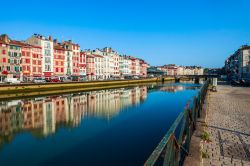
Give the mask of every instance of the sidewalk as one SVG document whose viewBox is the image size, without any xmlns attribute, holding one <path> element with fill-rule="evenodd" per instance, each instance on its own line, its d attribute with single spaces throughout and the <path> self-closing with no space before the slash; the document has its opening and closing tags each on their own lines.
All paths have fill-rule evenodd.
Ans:
<svg viewBox="0 0 250 166">
<path fill-rule="evenodd" d="M 227 85 L 219 85 L 217 88 L 218 92 L 208 92 L 208 99 L 207 110 L 206 114 L 205 121 L 201 130 L 196 132 L 193 137 L 197 140 L 197 133 L 201 134 L 202 130 L 208 131 L 211 142 L 205 142 L 201 141 L 201 149 L 197 145 L 195 149 L 197 151 L 202 150 L 206 154 L 208 155 L 208 158 L 203 158 L 199 160 L 201 164 L 193 163 L 193 165 L 213 166 L 227 165 L 246 166 L 250 166 L 250 88 L 240 87 L 234 87 Z M 187 157 L 187 161 L 184 165 L 192 165 L 189 161 L 192 161 L 192 155 L 191 157 Z M 191 145 L 191 156 L 194 151 Z M 197 125 L 201 126 L 201 123 Z"/>
</svg>

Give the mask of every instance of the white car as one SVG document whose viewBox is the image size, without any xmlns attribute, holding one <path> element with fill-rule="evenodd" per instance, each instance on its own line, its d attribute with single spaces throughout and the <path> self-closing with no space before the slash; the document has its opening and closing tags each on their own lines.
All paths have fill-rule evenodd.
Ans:
<svg viewBox="0 0 250 166">
<path fill-rule="evenodd" d="M 46 80 L 43 78 L 34 78 L 33 81 L 35 83 L 46 83 Z"/>
<path fill-rule="evenodd" d="M 139 79 L 139 76 L 134 76 L 133 78 L 135 79 Z"/>
<path fill-rule="evenodd" d="M 22 82 L 16 78 L 6 78 L 4 82 L 6 83 L 13 84 L 19 84 Z"/>
</svg>

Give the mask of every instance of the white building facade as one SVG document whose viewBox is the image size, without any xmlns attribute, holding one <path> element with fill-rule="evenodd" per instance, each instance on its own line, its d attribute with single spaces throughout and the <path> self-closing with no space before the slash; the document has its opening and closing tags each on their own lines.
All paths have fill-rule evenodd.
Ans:
<svg viewBox="0 0 250 166">
<path fill-rule="evenodd" d="M 104 75 L 103 64 L 104 57 L 100 55 L 92 55 L 94 56 L 95 66 L 95 72 L 96 80 L 102 80 L 104 79 Z"/>
<path fill-rule="evenodd" d="M 54 69 L 53 67 L 54 61 L 53 57 L 54 57 L 53 43 L 52 38 L 50 35 L 49 38 L 45 38 L 44 36 L 36 34 L 34 34 L 34 35 L 27 39 L 27 43 L 33 45 L 42 47 L 42 68 L 43 76 L 45 77 L 49 77 L 53 76 Z"/>
</svg>

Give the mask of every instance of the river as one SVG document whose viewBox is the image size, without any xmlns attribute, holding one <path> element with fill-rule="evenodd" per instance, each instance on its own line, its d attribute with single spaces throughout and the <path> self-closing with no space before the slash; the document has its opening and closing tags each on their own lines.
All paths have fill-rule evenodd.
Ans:
<svg viewBox="0 0 250 166">
<path fill-rule="evenodd" d="M 153 151 L 178 115 L 184 108 L 188 100 L 197 94 L 201 85 L 190 83 L 171 83 L 159 84 L 154 83 L 131 87 L 66 94 L 6 101 L 0 101 L 0 166 L 23 165 L 88 165 L 92 166 L 97 165 L 142 165 Z"/>
</svg>

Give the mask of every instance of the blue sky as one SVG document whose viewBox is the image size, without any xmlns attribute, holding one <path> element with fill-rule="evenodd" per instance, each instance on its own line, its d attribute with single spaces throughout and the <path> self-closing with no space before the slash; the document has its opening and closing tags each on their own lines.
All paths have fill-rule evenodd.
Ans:
<svg viewBox="0 0 250 166">
<path fill-rule="evenodd" d="M 172 63 L 180 65 L 201 65 L 205 67 L 220 67 L 224 64 L 224 60 L 240 46 L 244 44 L 250 44 L 250 0 L 146 0 L 77 0 L 73 1 L 55 0 L 23 0 L 21 1 L 15 0 L 1 2 L 1 6 L 0 33 L 8 33 L 12 39 L 22 40 L 27 38 L 34 33 L 39 33 L 45 35 L 51 35 L 59 40 L 64 39 L 71 39 L 80 44 L 82 49 L 88 48 L 92 49 L 110 46 L 122 54 L 127 54 L 136 56 L 144 59 L 152 65 L 160 65 Z"/>
</svg>

